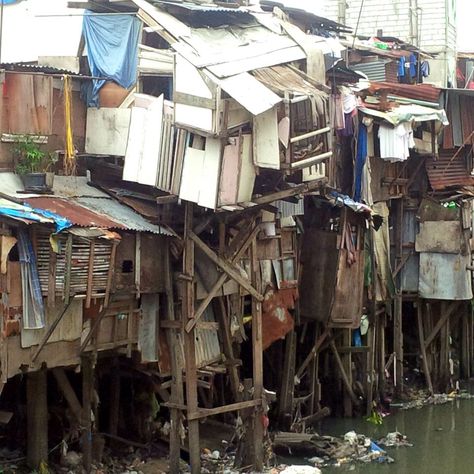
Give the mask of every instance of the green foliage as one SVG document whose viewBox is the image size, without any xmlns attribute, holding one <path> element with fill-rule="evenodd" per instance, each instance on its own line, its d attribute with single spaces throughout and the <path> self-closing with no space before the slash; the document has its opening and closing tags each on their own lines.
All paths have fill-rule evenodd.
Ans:
<svg viewBox="0 0 474 474">
<path fill-rule="evenodd" d="M 50 155 L 40 149 L 40 145 L 35 142 L 35 136 L 27 135 L 17 141 L 13 149 L 16 164 L 15 169 L 18 174 L 22 175 L 32 173 L 47 172 L 52 163 L 52 160 Z"/>
</svg>

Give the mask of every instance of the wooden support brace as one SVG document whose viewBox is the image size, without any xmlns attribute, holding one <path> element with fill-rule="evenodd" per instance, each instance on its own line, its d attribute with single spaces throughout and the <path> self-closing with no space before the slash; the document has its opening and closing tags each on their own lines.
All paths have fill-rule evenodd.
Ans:
<svg viewBox="0 0 474 474">
<path fill-rule="evenodd" d="M 311 362 L 314 358 L 329 334 L 330 330 L 327 327 L 318 339 L 308 355 L 301 365 L 296 374 L 296 376 L 299 380 L 301 378 L 306 368 Z"/>
<path fill-rule="evenodd" d="M 52 369 L 53 374 L 59 387 L 65 398 L 72 412 L 76 418 L 76 419 L 80 424 L 82 421 L 82 407 L 71 385 L 64 369 L 58 367 Z"/>
<path fill-rule="evenodd" d="M 355 405 L 360 405 L 360 401 L 355 394 L 350 384 L 349 379 L 345 371 L 343 364 L 336 347 L 334 340 L 331 340 L 329 344 L 330 344 L 331 349 L 336 360 L 337 366 L 348 394 Z"/>
<path fill-rule="evenodd" d="M 190 239 L 201 249 L 206 256 L 217 265 L 230 277 L 250 293 L 257 301 L 262 302 L 264 299 L 263 295 L 254 288 L 249 282 L 249 281 L 242 277 L 238 269 L 233 265 L 227 261 L 221 258 L 213 251 L 197 236 L 191 231 L 189 234 Z"/>
<path fill-rule="evenodd" d="M 424 343 L 425 351 L 434 339 L 440 330 L 446 323 L 449 318 L 457 308 L 460 302 L 458 301 L 452 301 L 449 306 L 446 310 L 441 316 L 437 323 L 430 334 L 427 338 Z"/>
<path fill-rule="evenodd" d="M 187 322 L 186 327 L 186 331 L 188 332 L 194 327 L 196 323 L 202 316 L 213 298 L 215 297 L 222 286 L 228 278 L 227 274 L 223 273 L 219 278 L 214 285 L 209 291 L 207 295 L 201 303 L 197 310 L 195 312 L 194 317 Z M 235 264 L 242 256 L 249 247 L 256 236 L 260 230 L 260 226 L 255 227 L 231 260 L 231 264 Z"/>
</svg>

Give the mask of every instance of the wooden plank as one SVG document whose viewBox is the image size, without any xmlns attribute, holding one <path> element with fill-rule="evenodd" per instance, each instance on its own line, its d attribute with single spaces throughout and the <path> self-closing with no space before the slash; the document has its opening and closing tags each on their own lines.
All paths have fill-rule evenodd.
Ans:
<svg viewBox="0 0 474 474">
<path fill-rule="evenodd" d="M 203 252 L 206 256 L 223 270 L 226 274 L 240 285 L 252 295 L 256 300 L 260 302 L 264 299 L 263 295 L 256 290 L 248 281 L 244 279 L 234 265 L 221 258 L 214 253 L 202 240 L 191 231 L 190 232 L 190 238 Z"/>
<path fill-rule="evenodd" d="M 279 414 L 279 424 L 285 431 L 290 429 L 293 416 L 293 406 L 295 382 L 295 367 L 297 348 L 297 339 L 295 330 L 291 330 L 286 336 L 285 347 L 285 352 L 282 381 L 280 389 L 279 404 L 278 408 Z"/>
<path fill-rule="evenodd" d="M 223 406 L 211 408 L 201 408 L 196 412 L 192 412 L 188 413 L 188 420 L 192 420 L 201 419 L 206 417 L 240 410 L 248 408 L 257 407 L 262 405 L 262 399 L 254 399 L 252 400 L 244 401 L 231 404 Z"/>
<path fill-rule="evenodd" d="M 296 373 L 296 377 L 300 380 L 306 368 L 314 358 L 329 334 L 330 330 L 329 328 L 326 328 L 324 332 L 319 337 L 310 352 L 301 365 Z"/>
<path fill-rule="evenodd" d="M 62 312 L 60 312 L 51 325 L 48 329 L 35 352 L 32 357 L 32 362 L 35 362 L 37 358 L 46 344 L 48 342 L 54 331 L 71 305 L 74 300 L 75 299 L 71 299 L 68 304 L 66 304 Z"/>
<path fill-rule="evenodd" d="M 339 371 L 345 387 L 347 392 L 351 399 L 354 404 L 358 406 L 360 403 L 351 386 L 348 376 L 345 371 L 343 363 L 338 353 L 334 340 L 330 340 L 329 344 L 335 358 L 337 367 Z"/>
<path fill-rule="evenodd" d="M 253 364 L 253 401 L 261 400 L 263 396 L 263 348 L 262 325 L 262 302 L 256 297 L 252 297 L 252 342 Z M 255 470 L 259 472 L 263 471 L 264 457 L 264 444 L 263 409 L 259 404 L 255 409 L 253 432 L 254 448 L 254 458 L 253 463 Z M 260 267 L 258 259 L 256 238 L 252 241 L 251 250 L 251 281 L 256 290 L 257 295 L 260 295 L 261 287 Z"/>
<path fill-rule="evenodd" d="M 70 383 L 65 371 L 63 368 L 56 367 L 52 369 L 53 374 L 55 378 L 59 388 L 64 396 L 67 402 L 69 407 L 79 423 L 83 422 L 82 421 L 82 407 L 80 402 Z"/>
<path fill-rule="evenodd" d="M 187 413 L 196 413 L 198 409 L 197 378 L 196 354 L 195 349 L 195 331 L 194 329 L 189 332 L 184 332 L 184 345 L 186 377 L 186 389 Z M 194 246 L 195 242 L 192 238 L 193 216 L 193 204 L 187 201 L 185 212 L 185 222 L 184 237 L 183 274 L 194 277 Z M 188 432 L 191 472 L 193 474 L 200 474 L 201 470 L 200 449 L 199 421 L 196 419 L 188 421 Z M 194 317 L 194 285 L 192 281 L 184 280 L 183 284 L 184 288 L 184 297 L 182 303 L 182 312 L 183 324 Z"/>
<path fill-rule="evenodd" d="M 277 109 L 274 107 L 254 117 L 253 122 L 253 157 L 255 165 L 259 167 L 280 170 L 280 157 L 278 131 L 277 114 Z"/>
<path fill-rule="evenodd" d="M 194 318 L 188 321 L 186 325 L 186 331 L 189 332 L 196 323 L 201 318 L 210 302 L 215 297 L 222 286 L 228 278 L 226 274 L 222 274 L 211 289 L 209 290 L 207 295 L 205 299 L 201 301 L 201 303 L 194 315 Z M 258 224 L 251 232 L 240 248 L 232 258 L 231 261 L 232 264 L 236 263 L 242 256 L 249 247 L 261 228 Z"/>
<path fill-rule="evenodd" d="M 424 342 L 425 349 L 427 349 L 439 332 L 449 318 L 457 308 L 459 305 L 459 301 L 452 301 L 443 313 L 430 334 L 429 335 Z"/>
<path fill-rule="evenodd" d="M 109 304 L 111 291 L 115 269 L 115 264 L 116 254 L 118 242 L 113 241 L 110 260 L 110 264 L 107 277 L 107 282 L 105 294 L 104 299 L 104 308 L 107 308 Z"/>
</svg>

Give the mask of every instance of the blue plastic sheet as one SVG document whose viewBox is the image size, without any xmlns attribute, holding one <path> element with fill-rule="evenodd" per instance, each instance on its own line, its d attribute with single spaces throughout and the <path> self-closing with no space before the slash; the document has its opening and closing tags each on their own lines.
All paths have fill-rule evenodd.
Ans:
<svg viewBox="0 0 474 474">
<path fill-rule="evenodd" d="M 135 84 L 137 74 L 138 52 L 138 45 L 141 22 L 133 15 L 94 16 L 86 10 L 83 21 L 83 33 L 87 49 L 88 61 L 91 73 L 94 77 L 103 77 L 114 81 L 125 88 L 129 88 Z M 105 83 L 105 79 L 94 79 L 92 89 L 88 101 L 88 106 L 98 106 L 98 92 Z"/>
<path fill-rule="evenodd" d="M 60 232 L 63 230 L 72 226 L 72 223 L 68 219 L 61 216 L 52 212 L 46 210 L 33 208 L 28 206 L 23 206 L 23 209 L 16 208 L 12 208 L 0 207 L 0 214 L 3 215 L 15 218 L 21 218 L 31 220 L 37 222 L 44 222 L 43 216 L 44 217 L 52 220 L 56 226 L 56 232 Z"/>
<path fill-rule="evenodd" d="M 357 202 L 361 200 L 362 188 L 362 176 L 367 157 L 367 143 L 368 139 L 367 134 L 367 130 L 366 125 L 360 124 L 359 129 L 357 147 L 357 151 L 355 167 L 355 177 L 354 194 L 354 198 Z"/>
</svg>

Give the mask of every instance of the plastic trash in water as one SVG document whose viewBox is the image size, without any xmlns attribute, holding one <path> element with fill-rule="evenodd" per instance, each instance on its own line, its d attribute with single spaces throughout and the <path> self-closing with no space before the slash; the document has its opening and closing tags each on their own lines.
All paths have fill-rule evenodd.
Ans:
<svg viewBox="0 0 474 474">
<path fill-rule="evenodd" d="M 372 452 L 384 452 L 375 442 L 371 441 L 370 446 L 371 453 Z"/>
</svg>

